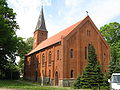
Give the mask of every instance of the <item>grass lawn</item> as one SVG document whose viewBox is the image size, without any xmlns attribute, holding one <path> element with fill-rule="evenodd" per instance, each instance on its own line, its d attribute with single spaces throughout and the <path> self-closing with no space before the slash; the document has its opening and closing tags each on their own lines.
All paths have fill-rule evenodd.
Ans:
<svg viewBox="0 0 120 90">
<path fill-rule="evenodd" d="M 64 87 L 50 86 L 40 86 L 40 84 L 38 83 L 34 83 L 25 81 L 17 80 L 0 80 L 0 88 L 12 88 L 20 90 L 92 90 L 90 89 L 74 89 L 70 87 Z M 103 90 L 108 90 L 106 89 L 100 89 Z"/>
<path fill-rule="evenodd" d="M 0 80 L 0 88 L 13 88 L 27 90 L 73 90 L 73 89 L 69 87 L 69 88 L 62 87 L 48 86 L 41 86 L 37 83 L 33 83 L 24 81 L 14 80 Z"/>
</svg>

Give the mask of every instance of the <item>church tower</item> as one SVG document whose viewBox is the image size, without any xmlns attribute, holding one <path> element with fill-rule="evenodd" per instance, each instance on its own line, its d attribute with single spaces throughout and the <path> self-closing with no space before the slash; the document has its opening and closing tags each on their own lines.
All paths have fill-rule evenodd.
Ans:
<svg viewBox="0 0 120 90">
<path fill-rule="evenodd" d="M 33 50 L 36 46 L 37 48 L 37 45 L 41 43 L 42 41 L 46 40 L 48 35 L 47 34 L 48 32 L 46 28 L 44 16 L 43 10 L 43 6 L 41 9 L 41 10 L 38 20 L 34 34 L 34 39 L 33 46 Z"/>
</svg>

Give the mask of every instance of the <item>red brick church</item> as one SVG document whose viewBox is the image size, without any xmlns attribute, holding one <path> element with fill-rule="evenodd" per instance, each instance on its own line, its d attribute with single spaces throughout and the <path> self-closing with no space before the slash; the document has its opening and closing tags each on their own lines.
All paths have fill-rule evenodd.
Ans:
<svg viewBox="0 0 120 90">
<path fill-rule="evenodd" d="M 48 37 L 48 32 L 45 25 L 45 21 L 44 16 L 43 9 L 42 7 L 41 11 L 37 24 L 36 28 L 34 32 L 34 37 L 33 48 L 29 53 L 25 55 L 25 63 L 24 74 L 24 78 L 28 80 L 37 81 L 41 83 L 42 84 L 56 85 L 63 86 L 70 86 L 73 81 L 77 78 L 77 76 L 82 74 L 84 69 L 87 64 L 88 55 L 87 53 L 88 49 L 88 45 L 91 44 L 95 46 L 97 57 L 99 61 L 102 66 L 102 68 L 101 68 L 103 72 L 106 72 L 108 68 L 110 57 L 110 49 L 107 43 L 104 39 L 95 25 L 89 16 L 87 16 L 83 19 L 76 23 L 65 29 L 53 36 L 49 38 Z"/>
</svg>

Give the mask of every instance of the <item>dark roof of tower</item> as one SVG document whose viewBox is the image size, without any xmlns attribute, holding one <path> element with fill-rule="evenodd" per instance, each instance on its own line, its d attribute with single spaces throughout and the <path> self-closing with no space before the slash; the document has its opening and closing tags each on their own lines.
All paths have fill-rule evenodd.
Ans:
<svg viewBox="0 0 120 90">
<path fill-rule="evenodd" d="M 41 10 L 38 20 L 36 27 L 35 31 L 36 30 L 42 30 L 47 31 L 45 23 L 44 15 L 43 11 L 43 7 L 42 5 Z"/>
</svg>

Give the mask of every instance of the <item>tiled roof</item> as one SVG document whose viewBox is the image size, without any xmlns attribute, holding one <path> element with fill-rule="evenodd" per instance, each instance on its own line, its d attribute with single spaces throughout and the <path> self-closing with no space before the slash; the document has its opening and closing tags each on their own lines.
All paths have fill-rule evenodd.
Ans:
<svg viewBox="0 0 120 90">
<path fill-rule="evenodd" d="M 27 54 L 26 55 L 26 56 L 36 52 L 42 49 L 54 44 L 60 41 L 61 41 L 61 39 L 68 35 L 71 31 L 81 23 L 84 19 L 76 23 L 62 31 L 51 37 L 42 42 L 35 48 Z"/>
</svg>

